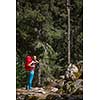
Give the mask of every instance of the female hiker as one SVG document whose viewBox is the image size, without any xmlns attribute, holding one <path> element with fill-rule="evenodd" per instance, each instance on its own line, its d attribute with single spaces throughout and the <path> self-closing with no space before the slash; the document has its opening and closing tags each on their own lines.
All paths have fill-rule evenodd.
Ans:
<svg viewBox="0 0 100 100">
<path fill-rule="evenodd" d="M 33 60 L 31 56 L 27 56 L 25 60 L 25 67 L 26 71 L 30 72 L 29 73 L 27 87 L 25 87 L 29 90 L 33 89 L 32 88 L 32 83 L 34 76 L 34 71 L 37 63 L 40 63 L 36 60 L 36 56 L 33 57 Z"/>
</svg>

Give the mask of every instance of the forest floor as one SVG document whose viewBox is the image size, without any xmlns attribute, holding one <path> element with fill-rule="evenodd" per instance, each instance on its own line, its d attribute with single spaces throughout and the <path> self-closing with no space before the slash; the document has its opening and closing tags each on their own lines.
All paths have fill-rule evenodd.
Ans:
<svg viewBox="0 0 100 100">
<path fill-rule="evenodd" d="M 83 96 L 81 95 L 74 96 L 76 95 L 68 96 L 67 94 L 63 94 L 63 95 L 58 93 L 58 88 L 52 87 L 36 87 L 32 88 L 32 90 L 27 90 L 24 88 L 22 88 L 16 89 L 16 93 L 17 97 L 16 95 L 16 100 L 83 100 Z"/>
<path fill-rule="evenodd" d="M 47 88 L 43 87 L 35 87 L 33 88 L 31 89 L 33 90 L 26 90 L 25 88 L 21 88 L 17 89 L 16 90 L 17 97 L 18 95 L 20 98 L 18 99 L 24 99 L 22 98 L 21 97 L 21 95 L 26 96 L 27 95 L 31 97 L 31 96 L 38 97 L 38 99 L 45 99 L 46 98 L 48 94 L 58 94 L 56 93 L 58 90 L 58 88 L 52 87 L 45 87 Z"/>
</svg>

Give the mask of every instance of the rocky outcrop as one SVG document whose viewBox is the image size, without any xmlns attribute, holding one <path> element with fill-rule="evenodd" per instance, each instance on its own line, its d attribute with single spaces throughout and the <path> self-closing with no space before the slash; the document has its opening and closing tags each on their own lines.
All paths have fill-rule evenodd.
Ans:
<svg viewBox="0 0 100 100">
<path fill-rule="evenodd" d="M 83 92 L 83 80 L 81 79 L 77 79 L 79 80 L 72 81 L 68 81 L 64 86 L 65 92 L 70 95 L 74 94 L 75 95 L 80 95 L 81 94 L 82 96 Z"/>
<path fill-rule="evenodd" d="M 65 80 L 75 80 L 79 79 L 82 74 L 83 74 L 83 70 L 81 69 L 83 69 L 81 65 L 77 64 L 78 65 L 70 64 L 67 68 L 67 70 L 65 72 Z"/>
<path fill-rule="evenodd" d="M 83 96 L 81 95 L 74 95 L 68 96 L 67 94 L 63 95 L 55 94 L 48 94 L 46 97 L 42 98 L 41 98 L 38 96 L 31 95 L 33 96 L 27 95 L 23 95 L 23 97 L 18 98 L 20 99 L 17 98 L 16 100 L 83 100 Z"/>
</svg>

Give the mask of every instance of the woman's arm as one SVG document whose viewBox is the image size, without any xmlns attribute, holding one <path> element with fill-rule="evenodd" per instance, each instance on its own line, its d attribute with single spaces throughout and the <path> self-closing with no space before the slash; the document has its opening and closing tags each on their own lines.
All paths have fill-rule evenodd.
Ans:
<svg viewBox="0 0 100 100">
<path fill-rule="evenodd" d="M 34 61 L 33 61 L 27 65 L 30 67 L 31 67 L 32 63 L 34 63 Z"/>
<path fill-rule="evenodd" d="M 36 60 L 35 62 L 38 63 L 40 62 Z"/>
</svg>

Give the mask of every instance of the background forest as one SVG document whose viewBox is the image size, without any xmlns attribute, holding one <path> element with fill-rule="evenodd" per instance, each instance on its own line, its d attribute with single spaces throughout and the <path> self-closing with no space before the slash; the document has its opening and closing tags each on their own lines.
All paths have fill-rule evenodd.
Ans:
<svg viewBox="0 0 100 100">
<path fill-rule="evenodd" d="M 47 78 L 55 79 L 53 78 L 59 79 L 59 76 L 64 75 L 65 71 L 68 66 L 68 48 L 67 50 L 68 44 L 68 40 L 67 42 L 68 35 L 67 30 L 68 32 L 68 24 L 67 22 L 68 18 L 67 5 L 66 0 L 17 0 L 16 3 L 16 82 L 17 88 L 20 87 L 24 87 L 26 83 L 26 79 L 27 79 L 25 68 L 24 69 L 25 57 L 28 55 L 36 55 L 38 58 L 40 62 L 41 72 L 41 77 L 42 83 L 41 81 L 42 86 L 48 84 L 45 82 L 49 79 Z M 83 59 L 83 1 L 81 0 L 70 0 L 70 24 L 71 24 L 70 28 L 71 32 L 70 31 L 71 37 L 71 49 L 70 47 L 71 53 L 71 63 L 76 64 L 80 61 L 84 60 Z"/>
</svg>

